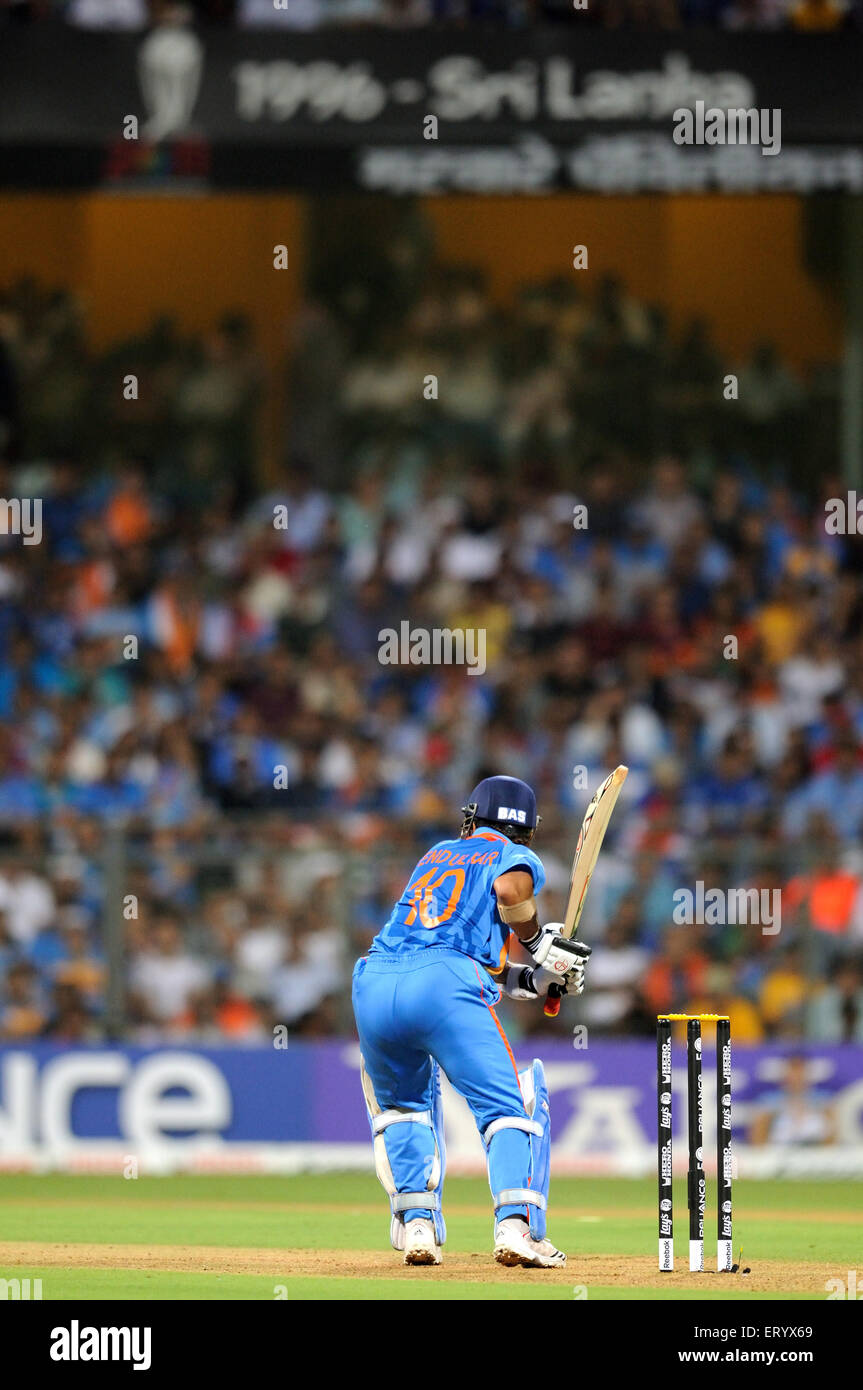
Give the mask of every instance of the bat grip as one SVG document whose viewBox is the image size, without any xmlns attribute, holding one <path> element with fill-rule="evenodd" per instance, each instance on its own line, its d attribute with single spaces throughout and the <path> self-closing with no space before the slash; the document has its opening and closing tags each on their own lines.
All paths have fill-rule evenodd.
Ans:
<svg viewBox="0 0 863 1390">
<path fill-rule="evenodd" d="M 559 985 L 555 983 L 550 983 L 544 1008 L 544 1014 L 548 1017 L 555 1017 L 559 1014 L 560 1008 L 560 1001 L 563 991 Z"/>
</svg>

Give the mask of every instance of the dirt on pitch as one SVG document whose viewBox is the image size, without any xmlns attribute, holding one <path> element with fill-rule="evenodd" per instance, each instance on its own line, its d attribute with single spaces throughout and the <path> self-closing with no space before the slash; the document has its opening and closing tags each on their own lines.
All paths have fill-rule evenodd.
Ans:
<svg viewBox="0 0 863 1390">
<path fill-rule="evenodd" d="M 395 1251 L 320 1250 L 194 1246 L 23 1242 L 0 1242 L 0 1266 L 126 1269 L 244 1275 L 303 1276 L 363 1279 L 400 1278 L 413 1281 L 499 1283 L 552 1283 L 631 1287 L 648 1287 L 702 1290 L 733 1282 L 736 1290 L 745 1287 L 755 1292 L 824 1293 L 826 1281 L 836 1275 L 833 1266 L 815 1262 L 753 1261 L 750 1274 L 689 1273 L 685 1259 L 679 1261 L 673 1275 L 659 1275 L 655 1260 L 648 1257 L 615 1257 L 602 1254 L 571 1256 L 562 1270 L 507 1269 L 494 1263 L 489 1252 L 469 1254 L 445 1254 L 442 1267 L 406 1268 Z"/>
</svg>

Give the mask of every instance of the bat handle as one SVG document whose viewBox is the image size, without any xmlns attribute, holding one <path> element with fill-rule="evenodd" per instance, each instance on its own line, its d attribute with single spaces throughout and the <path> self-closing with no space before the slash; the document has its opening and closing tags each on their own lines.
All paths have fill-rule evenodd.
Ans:
<svg viewBox="0 0 863 1390">
<path fill-rule="evenodd" d="M 555 983 L 550 983 L 548 991 L 546 1001 L 544 1005 L 544 1014 L 548 1017 L 555 1017 L 559 1014 L 560 1008 L 560 1000 L 564 991 Z"/>
</svg>

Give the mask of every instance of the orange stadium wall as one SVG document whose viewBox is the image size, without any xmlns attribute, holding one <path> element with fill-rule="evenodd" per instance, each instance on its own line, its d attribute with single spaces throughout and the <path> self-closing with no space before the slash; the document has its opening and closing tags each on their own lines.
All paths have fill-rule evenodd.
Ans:
<svg viewBox="0 0 863 1390">
<path fill-rule="evenodd" d="M 733 360 L 745 354 L 756 339 L 771 338 L 795 365 L 838 355 L 842 343 L 842 319 L 839 299 L 807 272 L 804 263 L 804 202 L 798 198 L 768 197 L 517 198 L 428 200 L 424 207 L 436 231 L 441 258 L 469 260 L 486 268 L 496 297 L 507 299 L 522 280 L 565 273 L 580 276 L 588 293 L 600 274 L 616 272 L 637 297 L 665 306 L 674 330 L 697 314 L 711 321 L 716 342 Z M 588 248 L 589 270 L 572 270 L 572 248 L 578 243 Z"/>
<path fill-rule="evenodd" d="M 252 321 L 260 349 L 272 375 L 261 424 L 264 473 L 270 477 L 279 449 L 284 380 L 278 368 L 283 356 L 289 317 L 301 297 L 304 236 L 302 200 L 292 197 L 193 197 L 84 195 L 6 197 L 0 205 L 0 284 L 26 272 L 50 284 L 71 287 L 84 303 L 90 340 L 100 348 L 141 331 L 160 313 L 172 314 L 184 332 L 202 332 L 212 326 L 225 309 L 240 308 Z M 274 269 L 274 245 L 288 247 L 288 270 Z"/>
<path fill-rule="evenodd" d="M 144 328 L 157 313 L 173 313 L 184 330 L 206 330 L 225 308 L 242 307 L 254 322 L 261 346 L 268 357 L 277 356 L 284 339 L 285 320 L 299 297 L 303 260 L 302 202 L 294 197 L 204 197 L 28 196 L 6 197 L 0 206 L 0 263 L 3 281 L 28 272 L 50 283 L 67 285 L 83 296 L 92 338 L 99 347 Z M 289 270 L 275 271 L 272 248 L 278 243 L 289 247 Z"/>
<path fill-rule="evenodd" d="M 736 360 L 760 337 L 771 337 L 796 364 L 837 354 L 841 345 L 841 311 L 835 296 L 808 273 L 803 265 L 803 202 L 792 197 L 562 198 L 427 199 L 423 203 L 443 261 L 469 261 L 486 268 L 495 297 L 506 301 L 521 281 L 563 272 L 581 276 L 588 291 L 599 275 L 614 270 L 638 297 L 664 304 L 676 329 L 695 313 L 710 318 L 719 347 Z M 68 284 L 85 299 L 92 338 L 99 346 L 141 329 L 156 313 L 171 312 L 186 330 L 204 330 L 224 308 L 238 306 L 251 315 L 264 356 L 274 365 L 282 356 L 286 318 L 299 300 L 305 235 L 302 198 L 289 196 L 125 197 L 100 195 L 7 195 L 0 206 L 0 280 L 28 272 L 54 284 Z M 272 269 L 272 247 L 281 242 L 289 247 L 290 267 L 286 273 Z M 579 242 L 588 246 L 590 270 L 571 270 L 571 248 Z"/>
</svg>

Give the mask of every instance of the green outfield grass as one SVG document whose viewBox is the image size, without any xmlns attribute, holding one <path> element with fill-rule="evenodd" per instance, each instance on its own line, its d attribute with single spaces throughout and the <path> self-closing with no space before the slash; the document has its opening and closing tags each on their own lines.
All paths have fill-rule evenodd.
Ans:
<svg viewBox="0 0 863 1390">
<path fill-rule="evenodd" d="M 491 1217 L 487 1183 L 480 1178 L 446 1180 L 447 1257 L 456 1273 L 444 1282 L 421 1270 L 404 1270 L 388 1246 L 388 1211 L 382 1192 L 372 1176 L 341 1174 L 287 1178 L 222 1177 L 123 1178 L 15 1175 L 0 1176 L 0 1278 L 42 1278 L 44 1299 L 483 1299 L 572 1299 L 583 1284 L 588 1298 L 699 1299 L 825 1298 L 821 1266 L 840 1277 L 863 1262 L 863 1183 L 779 1181 L 737 1183 L 735 1191 L 735 1243 L 755 1275 L 772 1268 L 819 1265 L 818 1288 L 765 1291 L 741 1276 L 705 1276 L 697 1289 L 679 1287 L 676 1274 L 626 1286 L 627 1261 L 656 1258 L 655 1186 L 650 1180 L 559 1179 L 553 1185 L 549 1232 L 569 1256 L 565 1282 L 543 1282 L 536 1272 L 500 1271 L 490 1263 Z M 615 1283 L 593 1281 L 579 1264 L 602 1258 L 616 1271 Z M 678 1254 L 683 1255 L 686 1242 L 685 1199 L 682 1181 L 676 1194 Z M 364 1273 L 343 1270 L 353 1259 L 379 1262 Z M 708 1205 L 707 1250 L 710 1255 L 714 1228 Z M 324 1269 L 315 1270 L 316 1252 L 327 1252 Z M 485 1264 L 498 1278 L 484 1281 Z M 463 1266 L 471 1279 L 456 1277 Z"/>
</svg>

